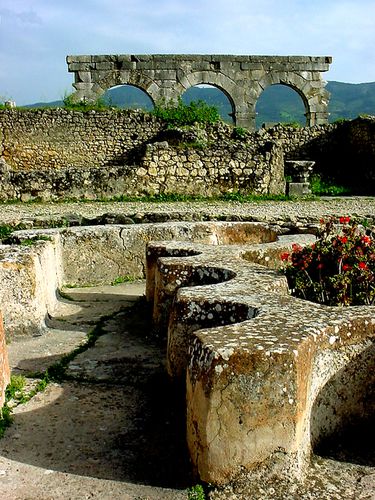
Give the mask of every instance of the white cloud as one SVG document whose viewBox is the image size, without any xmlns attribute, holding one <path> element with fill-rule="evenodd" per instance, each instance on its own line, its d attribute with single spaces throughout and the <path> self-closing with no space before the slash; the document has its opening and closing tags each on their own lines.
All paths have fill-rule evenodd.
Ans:
<svg viewBox="0 0 375 500">
<path fill-rule="evenodd" d="M 61 98 L 61 92 L 71 85 L 72 75 L 68 75 L 65 60 L 66 54 L 101 53 L 190 53 L 279 54 L 333 55 L 334 63 L 326 79 L 357 82 L 375 80 L 373 48 L 375 44 L 375 4 L 373 0 L 314 0 L 235 0 L 231 2 L 226 0 L 75 0 L 2 0 L 0 11 L 0 38 L 1 54 L 0 77 L 0 95 L 8 94 L 21 104 L 38 100 L 44 95 L 51 100 Z"/>
</svg>

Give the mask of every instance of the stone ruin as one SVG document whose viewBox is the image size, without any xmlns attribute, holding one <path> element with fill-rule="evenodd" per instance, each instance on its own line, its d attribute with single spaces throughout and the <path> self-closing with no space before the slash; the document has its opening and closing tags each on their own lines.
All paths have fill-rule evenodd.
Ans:
<svg viewBox="0 0 375 500">
<path fill-rule="evenodd" d="M 310 243 L 313 235 L 280 236 L 267 224 L 226 222 L 176 222 L 170 223 L 81 227 L 16 232 L 18 240 L 34 238 L 34 246 L 2 245 L 0 264 L 1 307 L 7 338 L 43 333 L 47 315 L 52 315 L 58 300 L 58 291 L 65 282 L 85 285 L 111 282 L 119 273 L 146 278 L 146 299 L 151 306 L 155 332 L 165 338 L 167 345 L 167 366 L 170 377 L 186 392 L 187 438 L 191 460 L 200 480 L 220 485 L 233 481 L 244 470 L 258 472 L 264 469 L 302 480 L 309 462 L 311 452 L 322 439 L 336 433 L 359 417 L 374 415 L 373 389 L 375 385 L 374 355 L 375 315 L 371 307 L 334 308 L 307 302 L 290 296 L 285 278 L 277 271 L 280 253 L 290 248 L 292 242 Z M 0 386 L 2 399 L 9 377 L 4 332 L 0 329 Z M 48 236 L 49 240 L 38 240 L 39 235 Z"/>
<path fill-rule="evenodd" d="M 237 126 L 255 129 L 256 103 L 260 95 L 267 86 L 274 84 L 288 85 L 299 93 L 303 100 L 306 111 L 307 125 L 311 126 L 327 123 L 329 94 L 325 89 L 326 82 L 322 78 L 321 73 L 328 71 L 332 61 L 332 57 L 292 56 L 216 55 L 127 55 L 67 55 L 68 71 L 74 73 L 75 81 L 73 85 L 76 90 L 72 97 L 78 101 L 82 100 L 95 101 L 108 89 L 118 85 L 131 84 L 145 91 L 154 103 L 162 101 L 176 101 L 188 88 L 200 84 L 210 84 L 217 87 L 223 91 L 231 103 L 233 120 Z"/>
</svg>

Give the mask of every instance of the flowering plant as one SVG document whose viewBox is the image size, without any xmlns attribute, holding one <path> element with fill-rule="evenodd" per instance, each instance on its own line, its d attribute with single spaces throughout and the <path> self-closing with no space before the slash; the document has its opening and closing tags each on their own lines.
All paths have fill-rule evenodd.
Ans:
<svg viewBox="0 0 375 500">
<path fill-rule="evenodd" d="M 372 305 L 375 301 L 375 238 L 370 232 L 349 217 L 341 217 L 337 219 L 332 217 L 327 221 L 321 220 L 321 228 L 318 232 L 316 242 L 310 246 L 302 247 L 297 244 L 292 245 L 292 253 L 285 252 L 281 255 L 281 259 L 284 263 L 284 272 L 287 278 L 289 287 L 294 296 L 328 305 Z"/>
</svg>

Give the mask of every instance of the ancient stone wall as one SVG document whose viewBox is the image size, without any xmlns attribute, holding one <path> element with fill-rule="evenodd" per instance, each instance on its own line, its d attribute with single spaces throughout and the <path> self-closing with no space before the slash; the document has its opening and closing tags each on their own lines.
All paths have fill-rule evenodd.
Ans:
<svg viewBox="0 0 375 500">
<path fill-rule="evenodd" d="M 152 115 L 142 112 L 112 110 L 86 113 L 57 109 L 45 110 L 0 110 L 0 200 L 19 199 L 25 201 L 37 198 L 46 200 L 67 198 L 76 199 L 90 199 L 161 194 L 198 194 L 209 196 L 230 192 L 239 192 L 243 194 L 281 194 L 285 192 L 284 159 L 315 160 L 315 171 L 331 178 L 338 184 L 347 184 L 359 194 L 372 194 L 375 187 L 375 119 L 371 117 L 335 124 L 296 129 L 281 125 L 251 133 L 222 123 L 170 130 Z"/>
<path fill-rule="evenodd" d="M 24 201 L 35 199 L 84 198 L 89 199 L 114 197 L 124 195 L 134 196 L 167 193 L 214 195 L 230 191 L 263 194 L 282 194 L 285 188 L 282 150 L 274 143 L 261 140 L 244 142 L 233 140 L 231 136 L 233 129 L 225 124 L 213 125 L 190 132 L 183 130 L 167 131 L 162 123 L 147 113 L 109 111 L 84 113 L 56 109 L 32 111 L 0 111 L 0 119 L 2 134 L 0 145 L 0 165 L 1 199 L 20 199 Z"/>
</svg>

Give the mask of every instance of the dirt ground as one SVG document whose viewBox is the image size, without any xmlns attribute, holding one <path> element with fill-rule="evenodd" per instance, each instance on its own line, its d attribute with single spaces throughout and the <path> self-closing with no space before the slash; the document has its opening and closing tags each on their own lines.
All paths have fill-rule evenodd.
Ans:
<svg viewBox="0 0 375 500">
<path fill-rule="evenodd" d="M 0 441 L 0 499 L 9 500 L 101 499 L 176 500 L 189 498 L 186 488 L 197 482 L 191 475 L 185 441 L 184 402 L 179 389 L 170 384 L 165 371 L 165 342 L 153 338 L 147 307 L 141 298 L 144 291 L 144 282 L 136 282 L 113 286 L 67 289 L 65 298 L 60 301 L 60 306 L 45 335 L 10 343 L 9 354 L 13 373 L 27 376 L 31 385 L 40 373 L 84 342 L 89 331 L 95 331 L 98 337 L 94 346 L 82 352 L 70 361 L 62 381 L 52 383 L 25 404 L 21 404 L 14 409 L 14 421 Z M 288 478 L 267 481 L 246 476 L 236 485 L 212 490 L 208 495 L 211 500 L 310 499 L 366 500 L 375 499 L 375 468 L 367 465 L 350 464 L 337 460 L 315 458 L 309 476 L 304 486 L 288 482 Z"/>
</svg>

